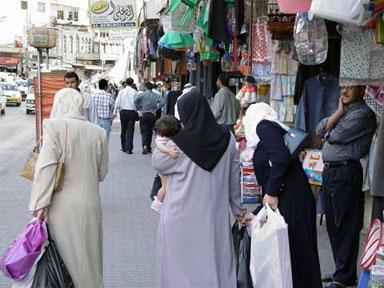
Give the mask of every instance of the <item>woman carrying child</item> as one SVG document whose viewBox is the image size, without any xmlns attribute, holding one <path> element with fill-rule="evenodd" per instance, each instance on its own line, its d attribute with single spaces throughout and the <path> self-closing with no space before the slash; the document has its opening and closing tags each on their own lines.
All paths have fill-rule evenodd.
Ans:
<svg viewBox="0 0 384 288">
<path fill-rule="evenodd" d="M 169 154 L 156 149 L 153 155 L 153 165 L 159 174 L 166 177 L 166 196 L 161 208 L 159 234 L 160 232 L 159 244 L 161 271 L 160 288 L 200 287 L 221 288 L 231 288 L 236 287 L 236 267 L 231 229 L 231 223 L 230 210 L 237 217 L 241 218 L 244 213 L 240 205 L 240 182 L 239 163 L 234 138 L 231 133 L 217 124 L 206 99 L 195 88 L 181 98 L 177 104 L 182 127 L 178 133 L 166 145 L 167 149 L 172 149 L 174 144 L 177 151 L 177 158 L 172 158 Z"/>
</svg>

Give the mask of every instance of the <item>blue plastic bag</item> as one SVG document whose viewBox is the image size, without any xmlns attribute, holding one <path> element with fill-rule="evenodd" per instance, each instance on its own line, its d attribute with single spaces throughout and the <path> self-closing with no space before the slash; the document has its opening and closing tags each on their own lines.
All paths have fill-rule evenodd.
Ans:
<svg viewBox="0 0 384 288">
<path fill-rule="evenodd" d="M 356 288 L 368 288 L 370 277 L 370 271 L 362 271 L 360 275 L 358 287 Z"/>
</svg>

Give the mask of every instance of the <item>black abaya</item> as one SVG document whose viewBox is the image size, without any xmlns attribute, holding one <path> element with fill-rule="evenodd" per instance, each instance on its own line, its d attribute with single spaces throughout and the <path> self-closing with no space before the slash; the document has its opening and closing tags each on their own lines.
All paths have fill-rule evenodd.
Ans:
<svg viewBox="0 0 384 288">
<path fill-rule="evenodd" d="M 283 135 L 287 132 L 274 123 L 264 120 L 258 124 L 257 133 L 261 140 L 254 154 L 254 167 L 258 182 L 262 187 L 264 193 L 279 198 L 279 209 L 285 220 L 288 225 L 289 240 L 291 256 L 293 283 L 293 288 L 321 288 L 321 276 L 317 243 L 316 218 L 316 209 L 315 200 L 311 190 L 306 176 L 298 159 L 293 159 L 284 143 Z"/>
</svg>

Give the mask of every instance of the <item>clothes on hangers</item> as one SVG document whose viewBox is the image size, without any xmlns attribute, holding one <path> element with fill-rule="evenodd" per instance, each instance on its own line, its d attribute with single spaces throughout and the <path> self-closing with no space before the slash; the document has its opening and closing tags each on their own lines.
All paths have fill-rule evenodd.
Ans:
<svg viewBox="0 0 384 288">
<path fill-rule="evenodd" d="M 332 75 L 326 76 L 322 75 L 320 76 L 316 76 L 305 81 L 302 97 L 301 97 L 296 117 L 296 128 L 302 129 L 309 133 L 314 134 L 317 126 L 320 121 L 325 118 L 328 117 L 337 110 L 340 94 L 340 89 L 338 79 Z"/>
</svg>

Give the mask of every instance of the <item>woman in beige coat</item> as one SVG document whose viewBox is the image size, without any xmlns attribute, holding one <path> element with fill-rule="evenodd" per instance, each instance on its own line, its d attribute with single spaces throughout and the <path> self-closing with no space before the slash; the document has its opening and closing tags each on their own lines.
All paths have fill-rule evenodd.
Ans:
<svg viewBox="0 0 384 288">
<path fill-rule="evenodd" d="M 50 232 L 67 267 L 77 288 L 103 288 L 102 253 L 102 219 L 101 202 L 99 192 L 99 182 L 103 180 L 107 173 L 108 161 L 108 151 L 105 133 L 103 129 L 87 121 L 82 115 L 83 99 L 82 95 L 74 89 L 65 88 L 58 92 L 55 97 L 53 111 L 55 111 L 49 120 L 44 121 L 43 145 L 36 166 L 32 192 L 29 209 L 39 218 L 47 218 Z M 53 192 L 57 165 L 60 161 L 64 162 L 64 178 L 60 191 Z"/>
</svg>

